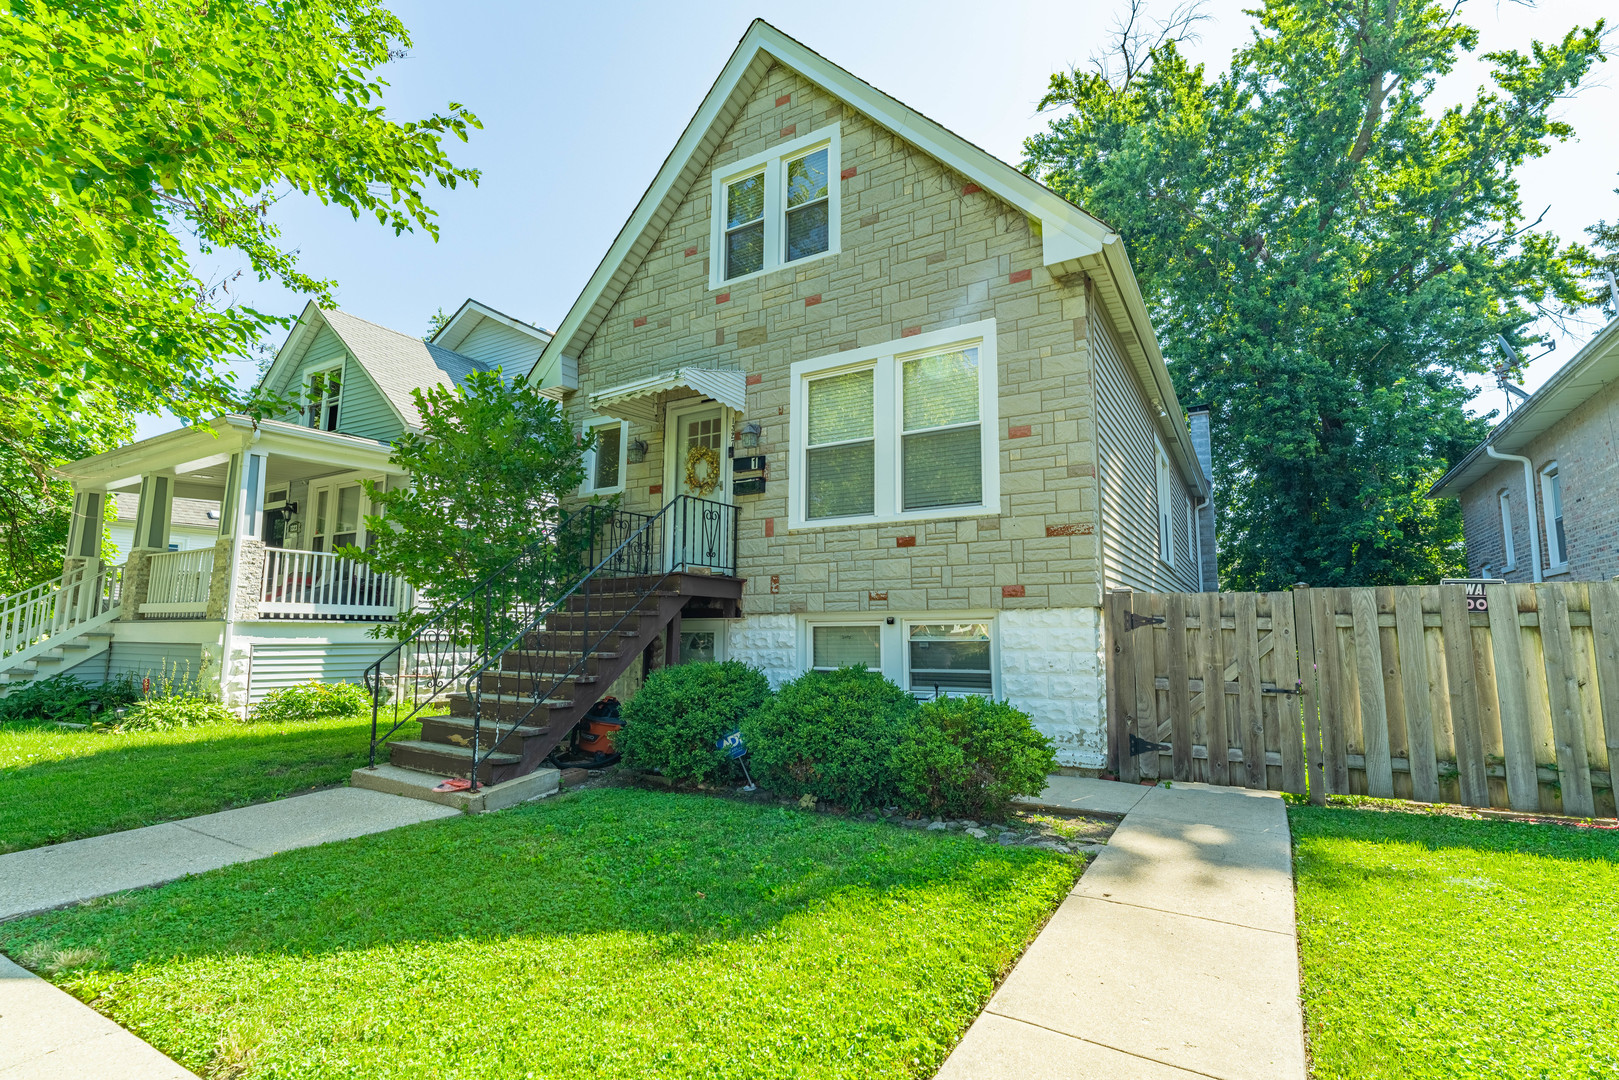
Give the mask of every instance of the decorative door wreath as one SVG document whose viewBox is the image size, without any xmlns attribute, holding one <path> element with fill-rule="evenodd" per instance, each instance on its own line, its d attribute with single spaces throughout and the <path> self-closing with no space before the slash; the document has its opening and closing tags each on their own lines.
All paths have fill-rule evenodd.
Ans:
<svg viewBox="0 0 1619 1080">
<path fill-rule="evenodd" d="M 687 454 L 684 481 L 686 488 L 704 499 L 715 490 L 720 480 L 721 472 L 721 460 L 717 450 L 704 444 L 695 444 L 690 447 Z"/>
</svg>

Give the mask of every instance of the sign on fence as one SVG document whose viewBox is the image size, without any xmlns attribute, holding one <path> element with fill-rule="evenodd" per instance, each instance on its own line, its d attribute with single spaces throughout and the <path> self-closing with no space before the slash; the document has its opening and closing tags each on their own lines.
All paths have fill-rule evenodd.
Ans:
<svg viewBox="0 0 1619 1080">
<path fill-rule="evenodd" d="M 1481 579 L 1433 586 L 1219 594 L 1110 593 L 1106 602 L 1108 719 L 1114 766 L 1122 780 L 1163 777 L 1295 792 L 1322 803 L 1330 792 L 1590 816 L 1615 816 L 1611 763 L 1619 752 L 1619 583 L 1517 585 Z"/>
<path fill-rule="evenodd" d="M 1482 612 L 1488 610 L 1486 586 L 1493 584 L 1507 584 L 1503 579 L 1462 579 L 1446 578 L 1441 580 L 1440 585 L 1459 585 L 1464 587 L 1468 612 Z"/>
</svg>

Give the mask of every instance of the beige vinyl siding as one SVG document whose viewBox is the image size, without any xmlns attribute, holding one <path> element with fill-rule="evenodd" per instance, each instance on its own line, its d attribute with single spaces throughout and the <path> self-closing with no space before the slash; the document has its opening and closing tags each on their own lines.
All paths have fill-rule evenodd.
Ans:
<svg viewBox="0 0 1619 1080">
<path fill-rule="evenodd" d="M 1157 439 L 1150 411 L 1104 320 L 1092 322 L 1099 432 L 1099 482 L 1101 490 L 1101 540 L 1105 589 L 1124 588 L 1147 591 L 1196 591 L 1197 574 L 1185 521 L 1185 487 L 1178 475 L 1172 479 L 1172 527 L 1176 558 L 1173 570 L 1159 560 L 1157 504 Z"/>
<path fill-rule="evenodd" d="M 543 349 L 543 344 L 533 336 L 489 319 L 482 319 L 475 328 L 462 339 L 455 352 L 491 367 L 500 367 L 503 378 L 508 382 L 527 373 Z"/>
</svg>

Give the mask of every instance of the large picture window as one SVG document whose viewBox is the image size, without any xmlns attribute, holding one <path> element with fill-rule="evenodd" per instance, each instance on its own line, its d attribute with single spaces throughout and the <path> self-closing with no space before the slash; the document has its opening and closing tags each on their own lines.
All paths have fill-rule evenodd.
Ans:
<svg viewBox="0 0 1619 1080">
<path fill-rule="evenodd" d="M 715 257 L 710 260 L 710 288 L 714 288 L 802 260 L 837 251 L 840 222 L 838 185 L 831 178 L 838 173 L 839 127 L 832 125 L 738 162 L 713 174 L 714 221 L 712 238 Z"/>
<path fill-rule="evenodd" d="M 998 512 L 999 502 L 994 323 L 990 321 L 793 365 L 792 402 L 793 463 L 789 471 L 790 524 L 795 527 Z"/>
</svg>

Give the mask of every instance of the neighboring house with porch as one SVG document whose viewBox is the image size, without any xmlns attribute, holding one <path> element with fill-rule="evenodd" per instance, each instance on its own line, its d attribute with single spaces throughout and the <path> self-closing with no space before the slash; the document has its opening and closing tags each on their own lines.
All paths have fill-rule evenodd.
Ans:
<svg viewBox="0 0 1619 1080">
<path fill-rule="evenodd" d="M 1597 581 L 1619 576 L 1619 318 L 1602 328 L 1582 349 L 1494 428 L 1490 435 L 1435 484 L 1429 496 L 1456 498 L 1461 502 L 1469 574 L 1518 582 L 1549 580 Z"/>
<path fill-rule="evenodd" d="M 1063 765 L 1099 768 L 1106 758 L 1102 602 L 1110 588 L 1192 591 L 1217 587 L 1202 558 L 1209 485 L 1119 235 L 1080 208 L 761 21 L 753 24 L 537 363 L 530 381 L 563 402 L 574 424 L 597 435 L 583 495 L 618 499 L 595 550 L 602 567 L 512 648 L 473 667 L 481 698 L 452 697 L 452 716 L 425 723 L 423 738 L 395 748 L 394 765 L 466 775 L 473 713 L 484 717 L 480 778 L 500 781 L 539 767 L 545 753 L 609 687 L 622 698 L 650 665 L 692 657 L 745 660 L 779 683 L 808 670 L 864 663 L 916 694 L 975 693 L 1010 699 L 1054 739 Z"/>
<path fill-rule="evenodd" d="M 390 487 L 409 482 L 389 461 L 390 445 L 402 432 L 421 428 L 412 389 L 456 385 L 470 372 L 517 365 L 526 373 L 550 337 L 546 332 L 469 300 L 437 335 L 457 341 L 456 350 L 309 304 L 260 382 L 264 394 L 289 403 L 281 416 L 263 420 L 229 414 L 62 466 L 56 472 L 75 488 L 74 519 L 61 577 L 0 602 L 0 652 L 9 682 L 68 672 L 91 681 L 178 668 L 217 688 L 226 704 L 244 708 L 278 687 L 310 679 L 355 680 L 388 645 L 370 634 L 378 622 L 393 620 L 412 596 L 403 583 L 338 557 L 337 548 L 365 544 L 368 503 L 360 482 L 369 479 Z M 127 540 L 103 551 L 102 526 L 108 500 L 133 511 Z"/>
</svg>

